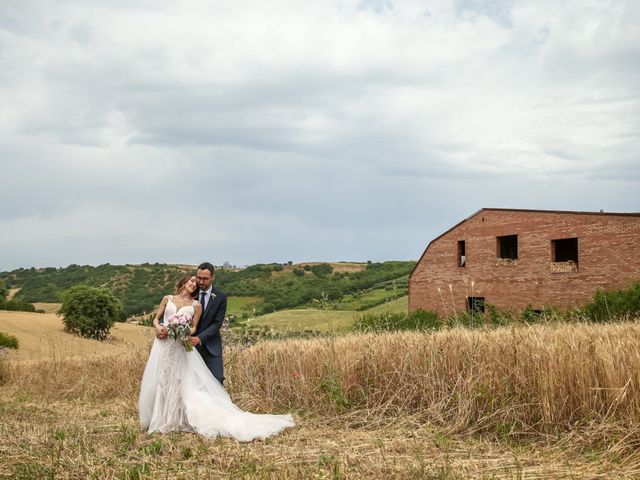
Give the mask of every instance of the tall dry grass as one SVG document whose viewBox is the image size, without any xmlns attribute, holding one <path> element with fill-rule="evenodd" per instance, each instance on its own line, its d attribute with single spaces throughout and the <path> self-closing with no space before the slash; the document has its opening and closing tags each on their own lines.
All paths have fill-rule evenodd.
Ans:
<svg viewBox="0 0 640 480">
<path fill-rule="evenodd" d="M 232 375 L 233 390 L 254 408 L 290 408 L 327 414 L 357 411 L 359 416 L 395 415 L 399 413 L 416 414 L 431 422 L 447 426 L 453 430 L 470 432 L 489 431 L 504 435 L 547 435 L 579 426 L 592 427 L 615 427 L 640 438 L 636 426 L 640 419 L 640 326 L 634 323 L 605 325 L 552 325 L 480 330 L 454 329 L 431 334 L 420 333 L 356 334 L 329 339 L 295 340 L 278 343 L 262 343 L 240 353 Z"/>
<path fill-rule="evenodd" d="M 572 429 L 591 432 L 606 442 L 617 442 L 624 449 L 640 446 L 640 324 L 627 322 L 607 325 L 543 325 L 483 330 L 454 329 L 431 333 L 352 334 L 331 338 L 263 342 L 248 348 L 232 347 L 226 352 L 228 388 L 235 401 L 244 408 L 256 411 L 294 411 L 364 425 L 381 418 L 403 415 L 411 415 L 458 433 L 488 432 L 499 435 L 551 435 Z M 42 361 L 5 366 L 4 377 L 9 386 L 44 398 L 122 401 L 135 408 L 146 352 L 132 352 L 127 356 Z"/>
</svg>

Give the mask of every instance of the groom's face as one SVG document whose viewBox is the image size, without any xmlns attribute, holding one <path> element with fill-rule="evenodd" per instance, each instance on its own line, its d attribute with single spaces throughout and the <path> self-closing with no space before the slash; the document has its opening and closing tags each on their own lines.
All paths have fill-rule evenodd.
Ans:
<svg viewBox="0 0 640 480">
<path fill-rule="evenodd" d="M 201 290 L 208 290 L 215 276 L 207 269 L 197 269 L 196 279 L 198 286 Z"/>
</svg>

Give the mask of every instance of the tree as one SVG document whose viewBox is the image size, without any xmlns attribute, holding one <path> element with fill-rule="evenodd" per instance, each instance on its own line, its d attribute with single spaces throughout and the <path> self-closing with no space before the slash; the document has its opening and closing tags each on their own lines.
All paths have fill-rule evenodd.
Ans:
<svg viewBox="0 0 640 480">
<path fill-rule="evenodd" d="M 123 317 L 122 304 L 112 293 L 105 289 L 92 287 L 85 285 L 78 285 L 67 290 L 63 295 L 63 303 L 58 315 L 63 315 L 63 322 L 66 330 L 84 337 L 105 340 L 113 324 Z"/>
</svg>

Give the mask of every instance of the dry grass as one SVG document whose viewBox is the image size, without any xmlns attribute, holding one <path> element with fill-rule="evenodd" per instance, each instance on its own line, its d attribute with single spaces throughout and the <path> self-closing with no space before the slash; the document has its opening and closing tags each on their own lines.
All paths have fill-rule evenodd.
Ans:
<svg viewBox="0 0 640 480">
<path fill-rule="evenodd" d="M 640 474 L 640 368 L 640 325 L 629 323 L 607 325 L 555 325 L 476 331 L 457 329 L 435 333 L 353 334 L 332 338 L 259 343 L 251 348 L 233 347 L 226 352 L 230 394 L 241 407 L 260 412 L 294 411 L 300 425 L 269 442 L 240 445 L 228 440 L 207 440 L 188 434 L 150 436 L 138 433 L 136 404 L 140 379 L 148 348 L 133 349 L 117 357 L 58 358 L 26 363 L 12 362 L 2 370 L 6 384 L 0 388 L 0 417 L 1 423 L 0 474 L 18 478 L 46 477 L 67 478 L 178 478 L 208 477 L 244 478 L 638 478 Z"/>
<path fill-rule="evenodd" d="M 33 304 L 36 309 L 39 310 L 43 310 L 45 314 L 46 313 L 55 314 L 61 308 L 62 304 L 60 303 L 52 303 L 34 302 Z"/>
<path fill-rule="evenodd" d="M 62 319 L 53 314 L 42 314 L 26 312 L 18 312 L 0 311 L 0 330 L 15 336 L 19 341 L 19 349 L 8 353 L 8 359 L 21 361 L 90 355 L 115 355 L 127 350 L 137 349 L 149 344 L 152 333 L 149 329 L 124 323 L 116 323 L 111 330 L 110 338 L 104 342 L 82 338 L 64 331 Z"/>
<path fill-rule="evenodd" d="M 296 264 L 292 266 L 298 268 L 304 268 L 305 265 L 311 266 L 318 265 L 326 263 L 332 265 L 334 273 L 344 273 L 348 272 L 351 273 L 363 271 L 366 269 L 367 265 L 366 263 L 351 262 L 305 262 L 303 263 Z"/>
<path fill-rule="evenodd" d="M 553 325 L 478 331 L 455 329 L 432 334 L 402 333 L 375 335 L 349 335 L 327 339 L 300 340 L 259 344 L 240 353 L 235 360 L 240 367 L 233 372 L 234 388 L 251 398 L 269 401 L 269 406 L 283 406 L 332 414 L 357 409 L 375 415 L 417 414 L 431 423 L 447 427 L 458 433 L 487 433 L 508 437 L 541 437 L 576 428 L 602 429 L 611 426 L 617 431 L 622 428 L 626 436 L 621 444 L 633 449 L 640 446 L 640 325 L 633 323 L 606 325 Z"/>
<path fill-rule="evenodd" d="M 190 434 L 150 435 L 139 432 L 135 410 L 128 403 L 112 402 L 106 405 L 56 401 L 44 404 L 36 398 L 14 395 L 0 399 L 3 419 L 0 429 L 0 477 L 16 479 L 48 478 L 65 479 L 201 478 L 330 479 L 392 478 L 397 479 L 525 478 L 529 479 L 586 478 L 634 478 L 634 467 L 604 452 L 594 452 L 584 455 L 543 444 L 512 445 L 500 444 L 482 438 L 458 439 L 407 417 L 366 428 L 353 428 L 341 421 L 316 417 L 298 417 L 298 426 L 269 441 L 241 444 L 228 440 L 209 440 Z"/>
<path fill-rule="evenodd" d="M 15 296 L 21 289 L 22 288 L 13 288 L 9 289 L 7 297 L 8 300 L 12 300 Z"/>
</svg>

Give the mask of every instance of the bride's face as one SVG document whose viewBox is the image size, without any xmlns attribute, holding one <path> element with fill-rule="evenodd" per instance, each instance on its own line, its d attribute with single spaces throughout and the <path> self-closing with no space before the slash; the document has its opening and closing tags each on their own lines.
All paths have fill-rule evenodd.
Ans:
<svg viewBox="0 0 640 480">
<path fill-rule="evenodd" d="M 192 293 L 198 288 L 197 285 L 196 278 L 197 277 L 193 276 L 184 284 L 184 290 L 191 294 Z"/>
</svg>

